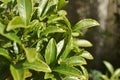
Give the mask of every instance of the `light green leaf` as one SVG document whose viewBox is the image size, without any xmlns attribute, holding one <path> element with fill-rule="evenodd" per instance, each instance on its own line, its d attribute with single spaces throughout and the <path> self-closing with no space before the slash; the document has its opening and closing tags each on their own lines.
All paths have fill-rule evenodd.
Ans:
<svg viewBox="0 0 120 80">
<path fill-rule="evenodd" d="M 52 38 L 49 42 L 46 48 L 45 53 L 45 59 L 47 64 L 50 64 L 55 62 L 56 61 L 57 51 L 56 43 L 54 39 Z"/>
<path fill-rule="evenodd" d="M 60 40 L 62 41 L 58 42 L 57 47 L 57 57 L 59 55 L 64 45 L 64 40 Z"/>
<path fill-rule="evenodd" d="M 110 80 L 117 78 L 119 78 L 120 76 L 120 68 L 116 69 L 114 73 L 111 78 L 113 78 Z"/>
<path fill-rule="evenodd" d="M 34 62 L 38 57 L 38 53 L 35 48 L 25 48 L 25 51 L 27 59 L 29 62 Z"/>
<path fill-rule="evenodd" d="M 64 61 L 69 65 L 76 66 L 78 66 L 82 65 L 87 64 L 86 60 L 80 56 L 74 56 L 72 57 L 68 58 Z"/>
<path fill-rule="evenodd" d="M 65 49 L 62 54 L 61 56 L 61 60 L 62 60 L 66 59 L 70 52 L 73 48 L 73 40 L 74 39 L 70 38 L 69 42 L 67 42 Z"/>
<path fill-rule="evenodd" d="M 82 66 L 80 66 L 82 70 L 85 77 L 84 76 L 85 80 L 89 80 L 89 77 L 88 72 L 86 68 Z"/>
<path fill-rule="evenodd" d="M 25 23 L 20 16 L 16 16 L 18 17 L 14 17 L 9 23 L 6 30 L 8 31 L 13 30 L 17 28 L 26 28 Z"/>
<path fill-rule="evenodd" d="M 54 78 L 54 74 L 49 73 L 45 73 L 44 79 L 46 79 L 57 80 Z"/>
<path fill-rule="evenodd" d="M 11 58 L 7 50 L 3 49 L 4 48 L 0 48 L 0 55 L 5 57 L 6 58 L 10 61 L 11 61 Z"/>
<path fill-rule="evenodd" d="M 36 61 L 29 63 L 31 62 L 25 61 L 23 64 L 23 66 L 26 68 L 31 69 L 37 71 L 50 72 L 51 72 L 51 69 L 50 68 L 46 63 L 39 59 L 35 60 Z"/>
<path fill-rule="evenodd" d="M 59 33 L 64 32 L 66 31 L 56 26 L 50 26 L 46 28 L 41 34 L 42 35 L 46 35 L 50 33 L 61 32 Z"/>
<path fill-rule="evenodd" d="M 55 68 L 54 69 L 53 71 L 63 74 L 76 77 L 80 78 L 82 74 L 81 71 L 74 67 L 72 67 L 65 65 L 61 65 Z"/>
<path fill-rule="evenodd" d="M 58 9 L 60 9 L 65 6 L 68 2 L 69 1 L 63 0 L 59 0 L 58 7 Z"/>
<path fill-rule="evenodd" d="M 103 62 L 104 64 L 108 70 L 111 74 L 112 76 L 114 72 L 114 69 L 112 65 L 113 64 L 108 63 L 110 62 L 104 61 Z"/>
<path fill-rule="evenodd" d="M 0 0 L 2 2 L 6 4 L 12 0 Z"/>
<path fill-rule="evenodd" d="M 65 77 L 63 80 L 81 80 L 76 77 L 70 76 Z"/>
<path fill-rule="evenodd" d="M 22 67 L 18 67 L 11 65 L 10 66 L 10 70 L 14 80 L 25 80 L 24 77 L 24 69 Z"/>
<path fill-rule="evenodd" d="M 47 5 L 49 0 L 40 0 L 40 3 L 38 9 L 38 16 L 41 17 L 46 8 Z"/>
<path fill-rule="evenodd" d="M 74 44 L 79 46 L 80 47 L 91 47 L 92 45 L 89 41 L 81 39 L 80 40 L 78 39 L 74 39 Z"/>
<path fill-rule="evenodd" d="M 87 51 L 83 51 L 82 54 L 79 55 L 87 59 L 93 59 L 93 56 Z"/>
<path fill-rule="evenodd" d="M 100 24 L 96 21 L 91 19 L 84 19 L 80 21 L 73 26 L 72 30 L 74 31 L 79 30 L 83 30 L 94 26 L 98 26 Z"/>
<path fill-rule="evenodd" d="M 21 41 L 18 36 L 14 33 L 12 32 L 7 32 L 9 33 L 5 32 L 7 33 L 4 32 L 6 27 L 2 24 L 0 22 L 0 34 L 5 37 L 11 40 L 16 42 L 21 45 Z"/>
<path fill-rule="evenodd" d="M 26 27 L 28 25 L 31 19 L 32 15 L 33 7 L 32 0 L 17 0 L 18 10 L 19 10 L 19 14 L 25 23 Z"/>
</svg>

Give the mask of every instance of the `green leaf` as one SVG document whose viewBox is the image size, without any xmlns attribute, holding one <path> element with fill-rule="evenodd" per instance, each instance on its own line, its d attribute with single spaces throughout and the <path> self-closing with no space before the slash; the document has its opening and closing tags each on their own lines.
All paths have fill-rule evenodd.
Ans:
<svg viewBox="0 0 120 80">
<path fill-rule="evenodd" d="M 29 62 L 34 62 L 38 57 L 38 53 L 35 48 L 25 48 L 25 51 L 27 59 Z"/>
<path fill-rule="evenodd" d="M 82 54 L 79 55 L 87 59 L 93 59 L 93 56 L 87 51 L 83 51 Z"/>
<path fill-rule="evenodd" d="M 41 34 L 42 35 L 46 35 L 50 33 L 61 32 L 59 33 L 64 32 L 66 31 L 56 26 L 50 26 L 46 28 Z"/>
<path fill-rule="evenodd" d="M 16 16 L 18 17 L 15 17 L 9 22 L 6 30 L 8 31 L 13 30 L 17 28 L 26 28 L 25 23 L 20 16 Z"/>
<path fill-rule="evenodd" d="M 49 42 L 46 48 L 45 53 L 45 59 L 47 64 L 50 64 L 55 62 L 56 61 L 57 51 L 56 43 L 54 39 L 52 38 Z"/>
<path fill-rule="evenodd" d="M 62 41 L 58 42 L 57 47 L 57 57 L 59 55 L 62 50 L 62 49 L 64 46 L 64 40 L 60 40 Z"/>
<path fill-rule="evenodd" d="M 6 4 L 12 0 L 0 0 L 2 2 Z"/>
<path fill-rule="evenodd" d="M 38 16 L 41 17 L 46 8 L 47 5 L 49 0 L 40 0 L 40 3 L 38 9 Z"/>
<path fill-rule="evenodd" d="M 73 26 L 72 30 L 74 31 L 79 30 L 83 30 L 94 26 L 98 26 L 100 24 L 96 21 L 91 19 L 84 19 L 80 21 Z"/>
<path fill-rule="evenodd" d="M 45 73 L 44 79 L 46 79 L 57 80 L 54 78 L 54 74 L 49 73 Z"/>
<path fill-rule="evenodd" d="M 33 62 L 31 62 L 25 61 L 23 64 L 24 67 L 30 69 L 37 71 L 50 72 L 51 72 L 51 70 L 47 64 L 41 60 L 39 59 L 38 59 Z"/>
<path fill-rule="evenodd" d="M 89 80 L 89 77 L 88 72 L 86 68 L 82 66 L 80 66 L 82 70 L 85 77 L 84 76 L 85 79 L 83 80 Z"/>
<path fill-rule="evenodd" d="M 65 62 L 69 65 L 75 66 L 79 66 L 82 65 L 87 64 L 86 60 L 80 56 L 73 56 L 71 57 L 66 59 Z"/>
<path fill-rule="evenodd" d="M 0 55 L 3 56 L 10 61 L 11 61 L 11 58 L 7 50 L 6 50 L 2 48 L 0 48 Z"/>
<path fill-rule="evenodd" d="M 70 52 L 73 48 L 73 39 L 71 37 L 68 43 L 67 41 L 66 47 L 64 44 L 65 48 L 65 50 L 63 52 L 61 56 L 61 60 L 67 59 L 66 58 L 69 54 Z"/>
<path fill-rule="evenodd" d="M 118 68 L 118 70 L 117 68 L 111 78 L 111 80 L 115 79 L 116 78 L 118 78 L 119 80 L 120 74 L 120 68 Z M 117 80 L 118 79 L 116 79 L 116 80 Z"/>
<path fill-rule="evenodd" d="M 76 77 L 70 76 L 68 76 L 63 79 L 65 80 L 81 80 Z"/>
<path fill-rule="evenodd" d="M 11 40 L 16 42 L 21 45 L 21 41 L 17 35 L 15 33 L 11 32 L 6 33 L 4 32 L 6 27 L 2 24 L 0 22 L 0 34 L 5 37 Z"/>
<path fill-rule="evenodd" d="M 60 9 L 65 6 L 68 2 L 69 1 L 63 0 L 59 0 L 58 7 L 58 9 Z"/>
<path fill-rule="evenodd" d="M 108 63 L 110 62 L 104 61 L 103 62 L 104 64 L 108 70 L 111 74 L 112 76 L 114 72 L 114 69 L 112 65 L 113 64 Z"/>
<path fill-rule="evenodd" d="M 68 66 L 66 65 L 61 65 L 53 69 L 53 71 L 63 74 L 76 77 L 80 78 L 82 74 L 81 71 L 80 72 L 77 68 Z"/>
<path fill-rule="evenodd" d="M 14 80 L 25 80 L 24 77 L 24 69 L 22 67 L 18 67 L 11 65 L 10 66 L 10 70 Z"/>
<path fill-rule="evenodd" d="M 80 47 L 91 47 L 92 45 L 89 41 L 81 39 L 79 40 L 80 39 L 75 39 L 74 42 L 74 44 Z"/>
<path fill-rule="evenodd" d="M 33 8 L 32 1 L 33 0 L 17 0 L 18 10 L 19 10 L 19 14 L 25 23 L 25 25 L 28 25 L 31 19 L 32 15 Z"/>
</svg>

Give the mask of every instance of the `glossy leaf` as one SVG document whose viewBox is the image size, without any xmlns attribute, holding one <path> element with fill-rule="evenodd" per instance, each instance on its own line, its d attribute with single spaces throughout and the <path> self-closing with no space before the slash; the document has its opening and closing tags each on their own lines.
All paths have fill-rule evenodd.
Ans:
<svg viewBox="0 0 120 80">
<path fill-rule="evenodd" d="M 66 65 L 61 65 L 57 67 L 53 70 L 53 71 L 63 74 L 71 76 L 74 76 L 80 78 L 82 74 L 81 71 L 80 72 L 77 68 L 68 66 Z"/>
<path fill-rule="evenodd" d="M 41 60 L 39 59 L 38 59 L 33 62 L 31 62 L 25 61 L 23 64 L 24 67 L 30 69 L 37 71 L 50 72 L 51 72 L 51 70 L 47 64 Z"/>
<path fill-rule="evenodd" d="M 87 64 L 86 60 L 80 56 L 74 56 L 72 57 L 68 58 L 64 61 L 69 65 L 76 66 L 78 66 L 82 65 Z"/>
<path fill-rule="evenodd" d="M 4 57 L 10 61 L 11 61 L 11 58 L 7 50 L 6 50 L 2 48 L 0 48 L 0 55 Z"/>
<path fill-rule="evenodd" d="M 46 48 L 45 53 L 45 59 L 47 64 L 50 64 L 55 62 L 56 61 L 57 51 L 56 43 L 54 39 L 52 38 L 49 42 Z"/>
<path fill-rule="evenodd" d="M 59 33 L 64 32 L 66 31 L 56 26 L 50 26 L 46 28 L 41 34 L 42 35 L 46 35 L 50 33 L 61 32 Z"/>
<path fill-rule="evenodd" d="M 65 80 L 81 80 L 76 77 L 70 76 L 68 76 L 63 79 Z"/>
<path fill-rule="evenodd" d="M 18 17 L 14 17 L 9 23 L 6 30 L 8 31 L 13 30 L 17 28 L 26 28 L 25 23 L 20 16 L 16 16 Z"/>
<path fill-rule="evenodd" d="M 103 62 L 106 67 L 111 74 L 111 76 L 114 72 L 114 68 L 113 67 L 109 62 L 105 61 Z"/>
<path fill-rule="evenodd" d="M 79 30 L 83 30 L 94 26 L 98 26 L 100 24 L 96 21 L 91 19 L 84 19 L 80 21 L 73 26 L 72 30 L 74 31 Z"/>
<path fill-rule="evenodd" d="M 75 39 L 74 42 L 74 44 L 79 46 L 80 47 L 91 47 L 92 45 L 89 41 L 81 39 L 79 40 L 80 39 Z"/>
<path fill-rule="evenodd" d="M 7 33 L 6 31 L 6 33 L 4 32 L 6 27 L 2 24 L 0 22 L 0 34 L 5 37 L 11 40 L 16 42 L 21 45 L 21 41 L 17 35 L 15 33 L 11 32 Z"/>
<path fill-rule="evenodd" d="M 12 65 L 10 65 L 10 70 L 14 80 L 25 80 L 24 77 L 24 69 L 22 67 L 18 67 L 18 68 Z"/>
<path fill-rule="evenodd" d="M 43 13 L 44 12 L 49 0 L 40 0 L 40 3 L 38 9 L 38 16 L 41 17 Z"/>
<path fill-rule="evenodd" d="M 38 53 L 35 48 L 25 48 L 25 51 L 27 59 L 29 62 L 34 62 L 38 57 Z"/>
<path fill-rule="evenodd" d="M 65 6 L 68 2 L 69 1 L 63 0 L 59 0 L 58 7 L 58 9 L 60 9 Z"/>
<path fill-rule="evenodd" d="M 59 55 L 61 51 L 64 46 L 64 40 L 61 40 L 57 45 L 57 55 Z"/>
<path fill-rule="evenodd" d="M 87 51 L 83 51 L 81 55 L 80 53 L 80 56 L 85 58 L 88 59 L 93 59 L 93 56 Z"/>
<path fill-rule="evenodd" d="M 33 8 L 32 1 L 33 0 L 17 0 L 18 10 L 19 10 L 19 14 L 25 23 L 25 25 L 28 25 L 31 19 L 32 15 Z"/>
</svg>

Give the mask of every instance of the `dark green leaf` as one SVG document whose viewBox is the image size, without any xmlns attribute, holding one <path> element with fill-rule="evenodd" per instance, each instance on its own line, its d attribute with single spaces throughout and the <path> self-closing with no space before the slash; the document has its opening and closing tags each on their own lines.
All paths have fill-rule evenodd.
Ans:
<svg viewBox="0 0 120 80">
<path fill-rule="evenodd" d="M 57 51 L 56 43 L 54 39 L 52 38 L 49 42 L 46 48 L 45 53 L 45 59 L 47 64 L 50 64 L 55 62 L 56 61 Z"/>
<path fill-rule="evenodd" d="M 82 54 L 79 55 L 87 59 L 93 59 L 93 56 L 87 51 L 83 51 Z"/>
<path fill-rule="evenodd" d="M 60 32 L 64 32 L 66 31 L 56 26 L 50 26 L 46 28 L 41 34 L 42 35 L 46 35 L 50 33 Z"/>
<path fill-rule="evenodd" d="M 84 19 L 82 20 L 77 23 L 76 23 L 72 29 L 73 29 L 73 31 L 79 30 L 83 30 L 90 27 L 97 26 L 100 24 L 96 21 L 91 19 Z"/>
<path fill-rule="evenodd" d="M 11 1 L 12 0 L 0 0 L 2 2 L 7 4 L 7 3 Z"/>
<path fill-rule="evenodd" d="M 5 57 L 6 58 L 11 61 L 11 58 L 7 50 L 6 50 L 2 48 L 0 48 L 0 55 Z"/>
<path fill-rule="evenodd" d="M 14 33 L 12 32 L 6 33 L 4 32 L 6 27 L 2 24 L 0 22 L 0 34 L 5 37 L 11 40 L 16 42 L 21 45 L 21 41 L 18 36 Z"/>
<path fill-rule="evenodd" d="M 25 48 L 25 51 L 27 59 L 29 62 L 34 62 L 38 57 L 38 53 L 35 48 Z"/>
<path fill-rule="evenodd" d="M 63 74 L 71 76 L 74 76 L 80 78 L 82 74 L 81 71 L 74 67 L 71 67 L 66 65 L 63 65 L 56 67 L 53 71 Z"/>
<path fill-rule="evenodd" d="M 14 80 L 25 80 L 24 77 L 24 69 L 21 67 L 18 68 L 12 65 L 10 65 L 10 70 Z"/>
<path fill-rule="evenodd" d="M 50 72 L 51 72 L 51 70 L 47 64 L 41 60 L 39 59 L 35 60 L 36 61 L 29 63 L 31 62 L 25 61 L 23 64 L 23 66 L 26 68 L 31 69 L 37 71 Z"/>
<path fill-rule="evenodd" d="M 25 25 L 28 25 L 31 19 L 32 15 L 33 8 L 32 1 L 33 0 L 17 0 L 17 2 L 19 13 L 21 17 L 25 23 Z"/>
<path fill-rule="evenodd" d="M 111 76 L 114 72 L 114 69 L 112 65 L 113 64 L 108 63 L 110 62 L 104 61 L 103 62 L 104 64 L 108 70 L 111 74 Z"/>
<path fill-rule="evenodd" d="M 13 30 L 17 28 L 26 28 L 25 23 L 22 19 L 21 17 L 17 16 L 18 17 L 14 17 L 9 23 L 6 30 L 8 31 Z"/>
<path fill-rule="evenodd" d="M 72 57 L 68 58 L 64 61 L 69 65 L 76 66 L 78 66 L 82 65 L 87 64 L 85 59 L 80 56 L 74 56 Z"/>
</svg>

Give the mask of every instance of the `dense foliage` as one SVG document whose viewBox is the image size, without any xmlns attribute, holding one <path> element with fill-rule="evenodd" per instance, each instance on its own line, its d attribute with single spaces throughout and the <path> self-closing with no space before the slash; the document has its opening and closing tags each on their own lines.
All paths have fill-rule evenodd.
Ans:
<svg viewBox="0 0 120 80">
<path fill-rule="evenodd" d="M 58 80 L 88 80 L 88 74 L 86 69 L 83 65 L 87 64 L 85 59 L 93 59 L 93 58 L 89 52 L 83 49 L 85 48 L 82 47 L 89 47 L 93 45 L 88 41 L 83 39 L 78 39 L 77 37 L 81 35 L 81 31 L 85 29 L 90 27 L 99 25 L 95 20 L 89 19 L 85 19 L 80 21 L 74 25 L 72 26 L 69 21 L 66 17 L 66 11 L 60 9 L 68 3 L 68 1 L 64 0 L 0 0 L 0 80 L 6 80 L 4 79 L 15 80 L 43 80 L 47 79 Z"/>
</svg>

